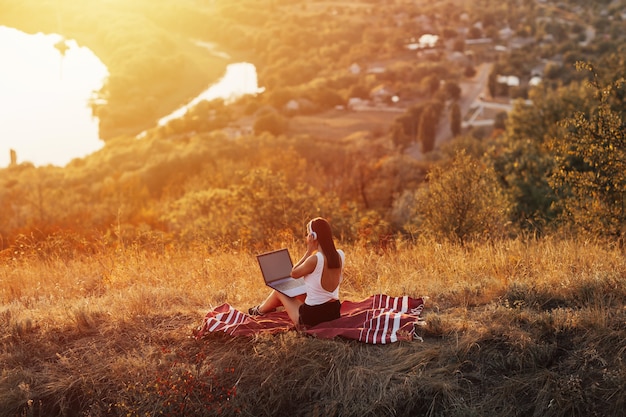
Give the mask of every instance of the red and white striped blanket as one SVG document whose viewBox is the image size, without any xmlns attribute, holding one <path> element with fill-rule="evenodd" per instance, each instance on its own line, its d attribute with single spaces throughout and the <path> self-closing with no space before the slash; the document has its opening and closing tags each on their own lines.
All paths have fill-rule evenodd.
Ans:
<svg viewBox="0 0 626 417">
<path fill-rule="evenodd" d="M 421 339 L 416 334 L 416 327 L 420 320 L 420 315 L 424 307 L 423 298 L 412 298 L 407 296 L 393 297 L 382 294 L 377 294 L 359 302 L 343 301 L 341 307 L 341 318 L 302 330 L 308 334 L 323 338 L 342 337 L 372 344 L 385 344 L 403 340 Z M 295 329 L 286 312 L 275 312 L 260 316 L 250 316 L 234 308 L 228 304 L 224 304 L 207 313 L 203 322 L 194 335 L 199 339 L 208 333 L 224 333 L 234 336 L 248 336 L 264 332 L 275 333 Z"/>
</svg>

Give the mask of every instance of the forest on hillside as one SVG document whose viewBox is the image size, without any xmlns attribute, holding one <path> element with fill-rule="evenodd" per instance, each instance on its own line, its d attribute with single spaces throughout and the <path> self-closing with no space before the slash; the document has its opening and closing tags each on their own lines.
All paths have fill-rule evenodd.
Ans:
<svg viewBox="0 0 626 417">
<path fill-rule="evenodd" d="M 626 210 L 626 145 L 624 141 L 624 38 L 625 2 L 490 0 L 425 2 L 240 0 L 218 1 L 68 1 L 0 0 L 0 23 L 30 32 L 59 32 L 88 46 L 105 62 L 111 74 L 99 94 L 104 101 L 93 106 L 106 147 L 65 167 L 36 167 L 26 162 L 0 170 L 0 249 L 49 246 L 61 251 L 89 251 L 102 244 L 156 245 L 202 241 L 249 251 L 301 235 L 306 219 L 319 215 L 330 218 L 342 240 L 385 248 L 398 238 L 411 239 L 424 235 L 460 242 L 552 233 L 592 234 L 622 243 Z M 233 56 L 255 63 L 264 93 L 234 102 L 202 102 L 184 117 L 152 130 L 141 141 L 134 136 L 192 96 L 221 74 L 229 60 L 207 56 L 191 40 L 211 41 Z M 454 139 L 434 147 L 436 127 L 461 99 L 459 84 L 473 76 L 475 66 L 492 63 L 489 91 L 493 98 L 515 99 L 513 111 L 501 116 L 493 129 L 455 129 Z M 296 129 L 295 115 L 312 115 L 322 125 L 327 111 L 346 107 L 351 98 L 369 99 L 382 86 L 394 92 L 404 107 L 386 129 L 357 130 L 335 140 Z M 540 74 L 542 83 L 508 88 L 492 83 L 502 73 L 523 79 Z M 436 34 L 442 42 L 419 55 L 406 46 L 425 34 Z M 253 119 L 252 131 L 232 136 L 226 130 L 244 119 Z M 494 47 L 505 43 L 504 28 L 519 42 L 503 51 Z M 476 50 L 469 47 L 476 39 L 492 39 L 492 47 Z M 416 143 L 422 149 L 418 158 L 405 151 Z M 296 110 L 286 105 L 294 100 L 300 103 Z M 381 105 L 393 105 L 386 96 Z M 362 71 L 350 71 L 355 63 Z"/>
</svg>

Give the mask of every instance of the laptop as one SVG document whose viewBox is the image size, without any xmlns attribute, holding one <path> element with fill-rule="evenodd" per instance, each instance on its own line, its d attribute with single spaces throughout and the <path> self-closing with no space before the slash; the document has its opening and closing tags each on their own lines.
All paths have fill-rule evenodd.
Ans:
<svg viewBox="0 0 626 417">
<path fill-rule="evenodd" d="M 286 248 L 257 255 L 257 259 L 266 285 L 290 297 L 301 295 L 307 293 L 303 277 L 296 279 L 290 276 L 293 265 L 290 255 Z"/>
</svg>

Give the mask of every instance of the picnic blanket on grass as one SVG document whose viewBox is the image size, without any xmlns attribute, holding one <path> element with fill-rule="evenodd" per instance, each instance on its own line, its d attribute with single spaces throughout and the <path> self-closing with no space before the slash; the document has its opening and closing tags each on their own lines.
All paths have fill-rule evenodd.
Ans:
<svg viewBox="0 0 626 417">
<path fill-rule="evenodd" d="M 420 315 L 424 307 L 423 298 L 413 298 L 406 296 L 394 297 L 383 294 L 377 294 L 358 302 L 343 301 L 341 307 L 341 317 L 335 320 L 323 323 L 301 330 L 305 333 L 322 338 L 342 337 L 372 344 L 385 344 L 403 340 L 421 339 L 416 333 L 416 328 L 421 322 Z M 209 333 L 224 333 L 234 336 L 248 336 L 265 332 L 274 333 L 286 331 L 295 328 L 285 311 L 269 313 L 262 316 L 250 316 L 225 303 L 211 311 L 205 317 L 202 324 L 195 333 L 196 338 L 200 338 Z"/>
</svg>

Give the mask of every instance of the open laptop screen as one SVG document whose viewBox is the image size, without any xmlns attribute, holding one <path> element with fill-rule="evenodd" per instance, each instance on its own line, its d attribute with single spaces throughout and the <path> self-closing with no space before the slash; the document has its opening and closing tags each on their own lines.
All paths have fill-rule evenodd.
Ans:
<svg viewBox="0 0 626 417">
<path fill-rule="evenodd" d="M 262 273 L 265 284 L 270 287 L 290 297 L 295 297 L 306 293 L 306 286 L 303 278 L 293 279 L 290 274 L 293 266 L 291 258 L 287 249 L 281 249 L 279 250 L 270 252 L 259 255 L 257 257 Z"/>
<path fill-rule="evenodd" d="M 259 255 L 257 257 L 264 279 L 266 283 L 289 277 L 293 266 L 290 255 L 287 249 L 282 249 L 270 252 Z"/>
</svg>

